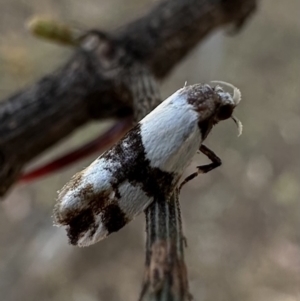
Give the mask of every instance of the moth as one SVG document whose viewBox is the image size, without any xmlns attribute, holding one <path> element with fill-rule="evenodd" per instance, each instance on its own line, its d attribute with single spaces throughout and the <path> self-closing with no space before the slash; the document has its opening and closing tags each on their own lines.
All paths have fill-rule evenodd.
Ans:
<svg viewBox="0 0 300 301">
<path fill-rule="evenodd" d="M 208 148 L 202 144 L 215 124 L 223 120 L 233 118 L 241 133 L 242 127 L 240 121 L 232 115 L 235 108 L 241 100 L 241 93 L 237 88 L 230 84 L 223 82 L 216 82 L 215 86 L 204 84 L 197 84 L 183 87 L 165 100 L 135 126 L 117 143 L 98 158 L 88 167 L 75 175 L 60 191 L 54 211 L 55 225 L 65 227 L 71 244 L 82 246 L 87 246 L 95 243 L 103 239 L 113 232 L 117 231 L 138 215 L 144 211 L 155 198 L 167 199 L 178 185 L 180 187 L 201 173 L 205 173 L 221 165 L 221 160 Z M 184 171 L 191 162 L 198 149 L 211 160 L 210 164 L 197 167 L 197 171 L 179 183 Z M 232 94 L 224 90 L 221 85 L 229 87 L 233 90 Z"/>
</svg>

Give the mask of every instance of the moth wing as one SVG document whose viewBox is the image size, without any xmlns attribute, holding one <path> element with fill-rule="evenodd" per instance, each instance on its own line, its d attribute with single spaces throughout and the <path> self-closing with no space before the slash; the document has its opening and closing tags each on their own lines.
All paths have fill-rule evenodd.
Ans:
<svg viewBox="0 0 300 301">
<path fill-rule="evenodd" d="M 56 224 L 66 228 L 71 243 L 80 246 L 86 246 L 95 243 L 121 228 L 127 223 L 147 208 L 156 196 L 167 193 L 171 193 L 179 177 L 171 172 L 164 171 L 158 166 L 152 166 L 152 162 L 147 156 L 142 140 L 141 125 L 137 124 L 134 128 L 127 133 L 119 142 L 97 159 L 87 168 L 73 177 L 69 183 L 59 192 L 58 201 L 55 207 L 54 216 Z M 155 145 L 158 144 L 156 140 Z"/>
</svg>

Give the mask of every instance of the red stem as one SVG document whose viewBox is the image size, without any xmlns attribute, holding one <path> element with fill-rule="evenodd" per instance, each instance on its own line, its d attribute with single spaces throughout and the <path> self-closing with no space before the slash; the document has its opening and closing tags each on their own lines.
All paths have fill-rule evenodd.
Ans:
<svg viewBox="0 0 300 301">
<path fill-rule="evenodd" d="M 27 183 L 50 174 L 63 168 L 87 156 L 96 152 L 102 152 L 123 136 L 130 128 L 132 124 L 132 119 L 125 119 L 120 121 L 115 124 L 107 131 L 88 143 L 56 159 L 51 162 L 41 166 L 31 171 L 25 173 L 21 175 L 18 181 L 22 183 Z"/>
</svg>

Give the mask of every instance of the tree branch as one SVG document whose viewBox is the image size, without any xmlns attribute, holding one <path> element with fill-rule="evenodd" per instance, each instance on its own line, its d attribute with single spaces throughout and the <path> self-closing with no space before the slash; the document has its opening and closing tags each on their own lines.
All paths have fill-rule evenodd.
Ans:
<svg viewBox="0 0 300 301">
<path fill-rule="evenodd" d="M 213 30 L 226 24 L 232 23 L 238 26 L 254 11 L 256 0 L 226 0 L 221 1 L 203 0 L 168 0 L 160 3 L 144 17 L 123 27 L 117 31 L 109 34 L 94 30 L 87 33 L 74 55 L 66 65 L 53 73 L 44 77 L 36 83 L 31 86 L 1 102 L 0 109 L 0 195 L 4 195 L 12 184 L 17 180 L 24 165 L 51 146 L 56 143 L 76 129 L 92 119 L 117 118 L 131 115 L 133 111 L 133 87 L 129 87 L 126 81 L 132 74 L 137 65 L 144 66 L 158 79 L 163 79 L 182 58 L 200 41 Z"/>
<path fill-rule="evenodd" d="M 162 1 L 147 15 L 136 21 L 124 27 L 116 33 L 117 40 L 135 57 L 147 64 L 155 76 L 160 79 L 164 78 L 172 69 L 181 60 L 209 33 L 218 28 L 227 24 L 232 24 L 236 30 L 240 29 L 244 22 L 254 11 L 256 7 L 256 0 L 221 0 L 217 1 L 207 0 L 177 0 L 175 1 Z"/>
<path fill-rule="evenodd" d="M 182 229 L 179 200 L 179 193 L 177 189 L 169 200 L 155 200 L 146 211 L 146 232 L 147 236 L 146 249 L 146 264 L 144 282 L 140 298 L 140 301 L 152 300 L 159 301 L 170 300 L 179 301 L 190 300 L 191 296 L 189 292 L 186 266 L 184 260 L 184 237 L 182 233 Z"/>
</svg>

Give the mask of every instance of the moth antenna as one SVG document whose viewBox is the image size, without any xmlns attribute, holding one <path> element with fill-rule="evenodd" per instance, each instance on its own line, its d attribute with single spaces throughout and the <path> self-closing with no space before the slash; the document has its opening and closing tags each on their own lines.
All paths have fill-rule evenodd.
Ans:
<svg viewBox="0 0 300 301">
<path fill-rule="evenodd" d="M 241 121 L 236 117 L 235 116 L 231 116 L 231 117 L 237 126 L 238 130 L 238 137 L 242 135 L 243 129 L 243 125 Z"/>
<path fill-rule="evenodd" d="M 238 105 L 241 100 L 241 93 L 239 89 L 233 85 L 229 83 L 222 81 L 212 81 L 210 82 L 215 83 L 223 85 L 233 89 L 233 100 L 236 106 L 237 105 Z"/>
<path fill-rule="evenodd" d="M 187 85 L 187 81 L 186 80 L 183 87 L 184 89 Z"/>
</svg>

